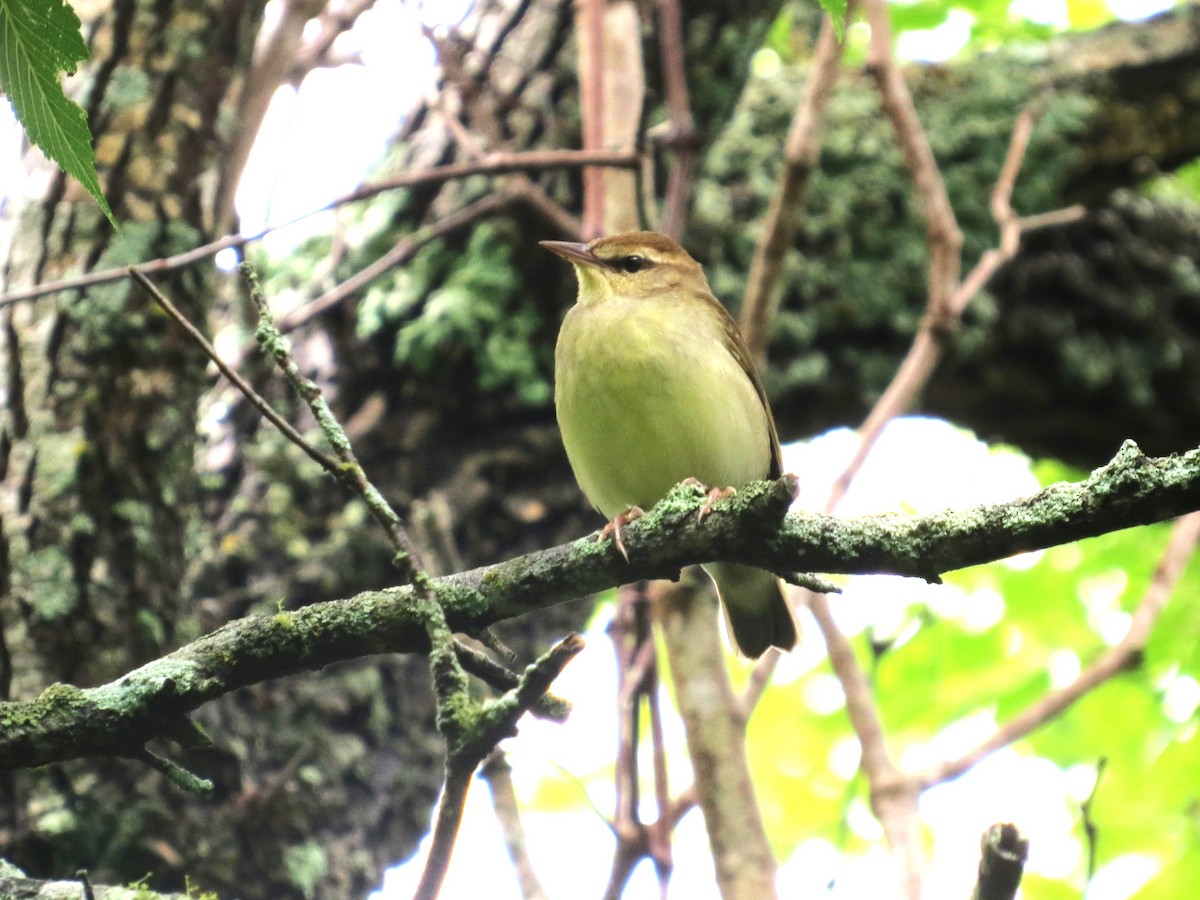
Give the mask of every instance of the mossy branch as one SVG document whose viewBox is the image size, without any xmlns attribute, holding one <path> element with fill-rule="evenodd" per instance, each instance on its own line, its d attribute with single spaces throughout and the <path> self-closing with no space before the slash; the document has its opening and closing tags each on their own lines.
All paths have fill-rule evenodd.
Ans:
<svg viewBox="0 0 1200 900">
<path fill-rule="evenodd" d="M 432 587 L 453 631 L 473 632 L 499 621 L 634 580 L 674 577 L 683 566 L 714 560 L 739 560 L 783 572 L 890 573 L 936 580 L 946 571 L 1169 518 L 1200 509 L 1200 449 L 1164 458 L 1148 458 L 1128 441 L 1114 459 L 1081 482 L 1055 484 L 1026 499 L 922 516 L 887 515 L 844 518 L 787 511 L 796 487 L 795 477 L 753 484 L 717 506 L 702 523 L 695 520 L 705 497 L 701 488 L 681 486 L 623 533 L 631 560 L 627 564 L 610 542 L 597 543 L 594 536 L 432 581 Z M 376 653 L 430 651 L 421 604 L 406 587 L 380 590 L 270 615 L 240 619 L 108 684 L 87 689 L 55 684 L 34 701 L 0 703 L 0 769 L 22 768 L 88 756 L 137 756 L 147 741 L 163 736 L 164 727 L 203 704 L 241 687 Z"/>
</svg>

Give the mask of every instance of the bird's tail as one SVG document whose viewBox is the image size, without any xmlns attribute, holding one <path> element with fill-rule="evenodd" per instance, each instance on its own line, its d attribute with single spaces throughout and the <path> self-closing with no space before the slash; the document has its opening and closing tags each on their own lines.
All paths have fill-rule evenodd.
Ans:
<svg viewBox="0 0 1200 900">
<path fill-rule="evenodd" d="M 716 585 L 729 632 L 739 652 L 749 658 L 758 658 L 772 645 L 788 651 L 796 644 L 798 629 L 794 612 L 785 600 L 777 577 L 767 571 L 735 563 L 713 563 L 704 567 Z"/>
</svg>

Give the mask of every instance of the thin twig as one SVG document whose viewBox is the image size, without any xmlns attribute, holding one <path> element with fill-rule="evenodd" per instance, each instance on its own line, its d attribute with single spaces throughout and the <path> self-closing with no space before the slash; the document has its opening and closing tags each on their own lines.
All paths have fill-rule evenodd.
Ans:
<svg viewBox="0 0 1200 900">
<path fill-rule="evenodd" d="M 621 589 L 616 614 L 608 629 L 616 658 L 618 686 L 617 701 L 618 726 L 614 784 L 614 811 L 612 827 L 617 840 L 608 882 L 603 896 L 608 900 L 618 898 L 637 863 L 646 855 L 648 836 L 640 817 L 639 777 L 637 752 L 640 728 L 640 688 L 650 667 L 655 663 L 654 647 L 645 613 L 645 585 L 633 584 Z"/>
<path fill-rule="evenodd" d="M 826 509 L 831 511 L 838 505 L 888 422 L 909 409 L 926 385 L 945 353 L 950 339 L 967 305 L 1001 264 L 1014 256 L 1019 248 L 1022 222 L 1011 209 L 1010 201 L 1017 174 L 1023 161 L 1033 124 L 1032 115 L 1025 111 L 1018 115 L 1001 172 L 991 194 L 991 207 L 1001 234 L 1000 247 L 985 253 L 975 268 L 961 284 L 954 286 L 946 298 L 936 297 L 931 285 L 941 276 L 936 275 L 931 246 L 930 290 L 921 326 L 897 372 L 858 430 L 858 446 L 852 459 L 833 484 Z M 931 207 L 938 207 L 941 203 L 926 203 Z M 931 241 L 935 227 L 930 224 Z"/>
<path fill-rule="evenodd" d="M 438 804 L 434 827 L 430 837 L 430 849 L 422 875 L 413 896 L 415 900 L 435 900 L 438 896 L 447 873 L 462 820 L 467 794 L 476 765 L 448 756 L 445 771 L 444 784 Z"/>
<path fill-rule="evenodd" d="M 1080 203 L 1059 209 L 1020 217 L 1022 234 L 1049 227 L 1054 227 L 1079 221 L 1086 217 L 1088 209 Z"/>
<path fill-rule="evenodd" d="M 641 164 L 637 154 L 602 151 L 553 150 L 522 153 L 493 153 L 473 162 L 448 165 L 406 173 L 367 184 L 324 205 L 280 224 L 266 227 L 250 235 L 226 236 L 183 253 L 137 264 L 134 268 L 146 275 L 156 275 L 192 266 L 223 251 L 259 241 L 275 231 L 292 226 L 307 218 L 399 188 L 459 179 L 478 174 L 498 174 L 540 169 L 599 167 L 636 168 Z M 118 281 L 129 276 L 130 267 L 125 266 L 40 284 L 0 295 L 0 308 L 19 302 L 62 291 L 75 290 Z"/>
<path fill-rule="evenodd" d="M 1147 590 L 1132 617 L 1125 636 L 1093 662 L 1070 684 L 1044 695 L 1025 710 L 999 728 L 983 743 L 957 759 L 938 766 L 918 777 L 923 788 L 958 777 L 993 752 L 1025 737 L 1041 726 L 1061 715 L 1077 701 L 1107 681 L 1136 664 L 1156 622 L 1174 590 L 1200 539 L 1200 513 L 1192 513 L 1176 520 L 1169 540 Z"/>
<path fill-rule="evenodd" d="M 660 886 L 660 893 L 665 899 L 673 866 L 670 814 L 672 810 L 667 770 L 665 738 L 661 708 L 658 693 L 659 684 L 656 654 L 650 653 L 651 660 L 643 681 L 643 691 L 647 704 L 650 731 L 655 800 L 658 814 L 655 821 L 646 825 L 647 851 L 653 861 Z M 647 645 L 653 649 L 656 645 L 648 629 Z"/>
<path fill-rule="evenodd" d="M 810 597 L 810 610 L 825 639 L 831 667 L 844 692 L 847 716 L 862 748 L 860 768 L 869 783 L 872 810 L 882 826 L 897 865 L 902 897 L 917 898 L 920 892 L 920 833 L 917 827 L 917 792 L 909 779 L 904 776 L 895 764 L 887 746 L 886 735 L 868 675 L 859 664 L 850 641 L 837 625 L 826 595 L 816 594 Z"/>
<path fill-rule="evenodd" d="M 986 284 L 1001 265 L 1015 256 L 1019 249 L 1023 223 L 1011 206 L 1011 198 L 1034 125 L 1033 115 L 1026 109 L 1019 113 L 1001 171 L 991 193 L 990 206 L 993 217 L 1000 230 L 999 246 L 984 253 L 976 265 L 952 294 L 949 311 L 957 320 L 966 305 Z"/>
<path fill-rule="evenodd" d="M 674 152 L 674 161 L 669 172 L 659 229 L 669 235 L 678 237 L 682 229 L 690 196 L 697 141 L 687 88 L 684 49 L 682 16 L 679 0 L 658 0 L 658 27 L 662 74 L 668 117 L 668 129 L 660 142 Z"/>
<path fill-rule="evenodd" d="M 463 669 L 497 690 L 509 690 L 519 686 L 520 676 L 482 653 L 459 641 L 455 647 L 459 662 Z M 571 708 L 571 702 L 547 693 L 529 711 L 536 717 L 565 723 Z"/>
<path fill-rule="evenodd" d="M 524 176 L 519 176 L 515 183 L 508 184 L 505 189 L 512 198 L 525 203 L 532 210 L 544 218 L 563 235 L 577 240 L 583 234 L 583 227 L 580 219 L 570 213 L 560 204 L 552 199 L 546 191 Z"/>
<path fill-rule="evenodd" d="M 515 733 L 516 722 L 549 687 L 568 662 L 584 648 L 580 635 L 570 634 L 552 648 L 525 671 L 519 686 L 500 697 L 477 706 L 473 716 L 462 707 L 466 689 L 449 664 L 451 657 L 431 652 L 431 667 L 434 671 L 434 685 L 439 698 L 439 724 L 447 743 L 446 775 L 425 867 L 414 896 L 418 900 L 432 900 L 437 897 L 446 876 L 461 821 L 466 797 L 474 771 L 502 739 Z M 444 621 L 430 624 L 431 640 L 448 649 Z"/>
<path fill-rule="evenodd" d="M 538 878 L 527 848 L 526 835 L 521 819 L 511 775 L 512 770 L 502 749 L 496 748 L 481 767 L 481 773 L 489 785 L 494 813 L 501 828 L 507 850 L 516 872 L 523 900 L 546 900 L 547 895 Z"/>
<path fill-rule="evenodd" d="M 159 755 L 144 747 L 138 751 L 129 755 L 129 758 L 139 761 L 158 772 L 178 788 L 188 793 L 204 795 L 211 793 L 214 787 L 213 782 L 194 773 L 175 762 Z"/>
<path fill-rule="evenodd" d="M 318 450 L 279 414 L 235 371 L 229 367 L 203 335 L 147 277 L 134 267 L 127 273 L 144 288 L 166 313 L 174 319 L 244 396 L 290 441 L 295 444 L 320 466 L 361 497 L 390 538 L 396 552 L 395 561 L 408 581 L 420 586 L 428 581 L 421 569 L 416 549 L 407 535 L 399 517 L 369 480 L 354 454 L 350 442 L 340 424 L 329 409 L 318 386 L 300 374 L 280 333 L 271 321 L 266 300 L 250 267 L 243 263 L 242 270 L 250 288 L 251 298 L 259 311 L 260 323 L 257 335 L 259 341 L 281 369 L 298 394 L 305 400 L 334 451 L 336 459 Z"/>
<path fill-rule="evenodd" d="M 774 299 L 784 256 L 794 237 L 799 215 L 800 201 L 819 160 L 822 123 L 840 68 L 843 46 L 838 43 L 832 18 L 825 15 L 805 89 L 792 120 L 785 145 L 785 165 L 765 218 L 762 235 L 757 244 L 747 278 L 740 320 L 740 329 L 753 356 L 760 366 L 765 362 L 768 328 L 778 302 Z"/>
<path fill-rule="evenodd" d="M 323 453 L 309 442 L 235 371 L 225 362 L 201 332 L 147 277 L 139 267 L 130 267 L 124 272 L 139 284 L 151 297 L 184 331 L 209 358 L 223 375 L 237 388 L 256 409 L 290 441 L 330 474 L 338 475 L 338 466 L 335 460 Z"/>
<path fill-rule="evenodd" d="M 384 255 L 361 269 L 326 293 L 281 318 L 277 327 L 281 333 L 287 334 L 339 304 L 362 289 L 373 280 L 408 261 L 426 244 L 480 218 L 497 211 L 511 201 L 506 194 L 490 194 L 454 212 L 413 234 L 403 237 Z"/>
<path fill-rule="evenodd" d="M 505 142 L 507 131 L 497 112 L 500 101 L 485 102 L 483 98 L 492 85 L 488 82 L 480 83 L 481 73 L 475 70 L 473 63 L 469 68 L 461 44 L 444 40 L 432 29 L 428 34 L 437 47 L 445 79 L 441 92 L 441 106 L 444 120 L 456 146 L 469 162 L 459 165 L 470 166 L 484 159 L 502 158 L 505 154 L 500 151 Z M 501 191 L 513 199 L 523 201 L 567 236 L 578 237 L 581 227 L 578 220 L 529 177 L 526 170 L 514 169 L 512 177 L 503 185 Z M 568 153 L 586 165 L 588 159 L 620 159 L 625 166 L 634 167 L 640 164 L 633 152 L 585 151 L 525 151 L 517 155 L 523 156 L 527 152 L 552 160 L 559 154 Z M 456 90 L 467 119 L 465 126 L 450 107 L 451 88 Z M 484 150 L 490 144 L 491 152 Z"/>
<path fill-rule="evenodd" d="M 1095 775 L 1091 790 L 1080 806 L 1080 814 L 1087 850 L 1087 860 L 1084 883 L 1084 891 L 1085 897 L 1097 871 L 1099 829 L 1093 815 L 1093 806 L 1103 780 L 1108 763 L 1107 757 L 1100 757 L 1095 767 Z"/>
<path fill-rule="evenodd" d="M 1009 203 L 1032 128 L 1032 117 L 1026 112 L 1018 118 L 1002 170 L 992 191 L 991 207 L 1001 231 L 1000 248 L 985 255 L 965 283 L 959 284 L 961 237 L 939 170 L 892 52 L 890 28 L 883 0 L 864 0 L 872 33 L 868 67 L 878 86 L 884 110 L 889 117 L 918 194 L 918 200 L 925 215 L 930 253 L 928 306 L 922 325 L 897 373 L 860 428 L 857 453 L 832 488 L 825 507 L 829 512 L 836 508 L 888 421 L 908 408 L 927 383 L 964 308 L 1000 264 L 1017 253 L 1022 228 Z M 882 824 L 900 868 L 904 896 L 915 897 L 920 893 L 920 849 L 916 824 L 918 787 L 899 771 L 891 757 L 869 679 L 860 666 L 849 642 L 835 623 L 826 595 L 809 593 L 809 606 L 824 636 L 832 668 L 845 693 L 847 713 L 862 747 L 862 768 L 871 787 L 872 808 Z M 750 707 L 763 691 L 776 662 L 774 658 L 762 661 L 752 680 L 745 706 Z"/>
<path fill-rule="evenodd" d="M 886 0 L 862 0 L 871 33 L 866 69 L 876 82 L 884 112 L 892 123 L 896 139 L 916 188 L 917 199 L 926 220 L 930 256 L 929 271 L 929 309 L 932 316 L 939 318 L 950 314 L 949 306 L 953 290 L 958 286 L 962 237 L 942 178 L 903 75 L 892 51 L 892 36 Z"/>
<path fill-rule="evenodd" d="M 244 262 L 239 268 L 259 317 L 256 339 L 265 352 L 275 363 L 298 396 L 306 403 L 337 459 L 333 473 L 348 488 L 361 497 L 369 510 L 388 536 L 396 552 L 393 560 L 407 581 L 413 584 L 421 595 L 430 597 L 427 575 L 419 561 L 419 556 L 398 515 L 375 486 L 371 483 L 353 451 L 352 445 L 343 428 L 326 403 L 322 390 L 314 381 L 304 376 L 292 358 L 290 348 L 272 320 L 268 303 L 253 266 Z"/>
<path fill-rule="evenodd" d="M 561 149 L 557 150 L 534 150 L 517 152 L 497 151 L 487 153 L 477 159 L 467 162 L 450 164 L 423 171 L 406 173 L 372 182 L 345 196 L 341 202 L 349 202 L 368 198 L 393 189 L 440 181 L 456 180 L 479 174 L 496 175 L 537 170 L 592 167 L 637 169 L 641 163 L 641 157 L 637 152 L 583 149 L 579 150 Z"/>
<path fill-rule="evenodd" d="M 831 490 L 828 509 L 836 506 L 887 422 L 905 408 L 931 375 L 952 322 L 951 296 L 959 281 L 961 235 L 937 165 L 903 77 L 893 55 L 890 25 L 885 0 L 863 0 L 871 32 L 867 69 L 876 82 L 884 112 L 888 116 L 916 190 L 918 203 L 926 219 L 929 252 L 928 303 L 922 326 L 894 378 L 860 429 L 860 445 L 855 457 Z M 826 595 L 812 594 L 808 605 L 825 638 L 831 666 L 844 691 L 847 715 L 861 746 L 861 768 L 870 786 L 871 809 L 883 827 L 897 867 L 902 896 L 915 900 L 921 893 L 920 837 L 917 822 L 917 788 L 900 773 L 891 756 L 869 678 L 857 660 L 849 640 L 836 624 Z"/>
</svg>

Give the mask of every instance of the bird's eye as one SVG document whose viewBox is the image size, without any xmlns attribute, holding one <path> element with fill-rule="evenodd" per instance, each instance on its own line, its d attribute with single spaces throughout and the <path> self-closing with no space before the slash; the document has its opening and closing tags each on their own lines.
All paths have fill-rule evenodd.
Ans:
<svg viewBox="0 0 1200 900">
<path fill-rule="evenodd" d="M 635 273 L 649 267 L 652 263 L 643 256 L 637 255 L 629 255 L 612 260 L 614 266 L 628 273 Z"/>
</svg>

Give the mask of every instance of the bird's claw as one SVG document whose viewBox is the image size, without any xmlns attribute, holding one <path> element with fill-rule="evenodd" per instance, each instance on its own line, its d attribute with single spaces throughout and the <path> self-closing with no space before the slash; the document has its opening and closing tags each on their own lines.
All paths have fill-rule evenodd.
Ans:
<svg viewBox="0 0 1200 900">
<path fill-rule="evenodd" d="M 722 488 L 712 488 L 708 490 L 705 502 L 697 514 L 697 523 L 701 522 L 712 512 L 713 506 L 716 501 L 736 495 L 736 489 L 730 486 Z"/>
<path fill-rule="evenodd" d="M 624 526 L 644 515 L 644 511 L 640 507 L 634 506 L 615 517 L 605 525 L 598 535 L 597 542 L 601 542 L 611 537 L 615 546 L 627 563 L 629 562 L 629 556 L 623 541 L 621 530 Z"/>
<path fill-rule="evenodd" d="M 706 501 L 699 511 L 697 517 L 697 523 L 702 522 L 712 511 L 714 503 L 719 500 L 727 498 L 736 494 L 736 489 L 730 486 L 721 488 L 710 488 L 698 479 L 694 477 L 688 477 L 680 483 L 684 485 L 698 487 L 707 492 Z"/>
</svg>

